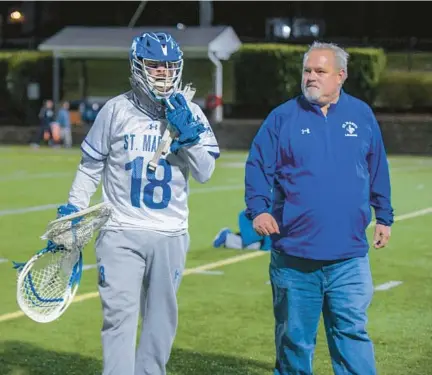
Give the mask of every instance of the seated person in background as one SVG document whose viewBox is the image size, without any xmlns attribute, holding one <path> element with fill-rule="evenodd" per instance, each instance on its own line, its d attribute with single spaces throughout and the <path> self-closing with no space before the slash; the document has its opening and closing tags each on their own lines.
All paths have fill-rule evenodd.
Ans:
<svg viewBox="0 0 432 375">
<path fill-rule="evenodd" d="M 270 236 L 261 236 L 257 234 L 252 225 L 252 221 L 247 218 L 244 210 L 239 213 L 238 221 L 239 229 L 241 231 L 235 233 L 228 228 L 223 228 L 216 236 L 213 243 L 213 247 L 217 248 L 222 247 L 233 249 L 262 250 L 266 251 L 270 250 L 271 246 Z"/>
<path fill-rule="evenodd" d="M 64 101 L 61 108 L 58 112 L 56 121 L 60 127 L 61 139 L 65 147 L 68 148 L 72 147 L 72 133 L 70 115 L 70 110 L 69 112 L 70 105 L 68 101 Z"/>
</svg>

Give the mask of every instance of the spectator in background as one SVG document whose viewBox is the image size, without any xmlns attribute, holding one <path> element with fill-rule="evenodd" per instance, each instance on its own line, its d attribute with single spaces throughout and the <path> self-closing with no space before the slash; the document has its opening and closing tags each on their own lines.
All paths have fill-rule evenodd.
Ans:
<svg viewBox="0 0 432 375">
<path fill-rule="evenodd" d="M 66 148 L 70 148 L 72 145 L 72 136 L 70 116 L 69 107 L 69 102 L 65 101 L 66 102 L 63 102 L 62 106 L 58 112 L 56 120 L 60 127 L 61 138 L 63 143 Z"/>
<path fill-rule="evenodd" d="M 36 135 L 36 137 L 31 145 L 34 147 L 39 147 L 41 142 L 46 139 L 44 134 L 48 134 L 48 144 L 50 145 L 53 143 L 55 143 L 52 130 L 51 125 L 54 121 L 55 115 L 54 108 L 54 104 L 52 100 L 49 99 L 44 102 L 44 104 L 39 112 L 40 126 L 39 132 Z"/>
<path fill-rule="evenodd" d="M 383 248 L 389 240 L 393 214 L 388 163 L 380 129 L 372 110 L 366 103 L 344 92 L 342 86 L 348 74 L 347 67 L 348 53 L 336 45 L 315 42 L 303 57 L 302 95 L 282 104 L 269 114 L 253 140 L 246 166 L 245 178 L 247 214 L 258 234 L 262 236 L 271 235 L 271 258 L 269 271 L 273 294 L 276 354 L 275 375 L 303 374 L 312 375 L 314 353 L 319 322 L 322 312 L 334 374 L 339 375 L 376 375 L 374 348 L 367 331 L 367 311 L 373 295 L 373 285 L 368 255 L 369 247 L 366 230 L 371 220 L 371 205 L 374 209 L 376 220 L 374 239 L 374 248 Z"/>
</svg>

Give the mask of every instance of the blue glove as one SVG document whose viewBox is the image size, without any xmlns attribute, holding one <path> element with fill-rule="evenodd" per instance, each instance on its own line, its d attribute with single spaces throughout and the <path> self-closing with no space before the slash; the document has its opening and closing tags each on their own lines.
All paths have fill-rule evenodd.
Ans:
<svg viewBox="0 0 432 375">
<path fill-rule="evenodd" d="M 57 209 L 57 219 L 77 212 L 80 210 L 77 207 L 71 204 L 66 204 L 59 206 Z M 58 248 L 56 247 L 61 247 L 61 244 L 55 244 L 50 239 L 47 243 L 47 247 L 49 250 L 56 249 Z M 81 219 L 82 221 L 82 217 L 72 220 L 72 225 L 78 223 Z"/>
<path fill-rule="evenodd" d="M 65 216 L 70 215 L 79 211 L 79 209 L 75 206 L 71 204 L 67 203 L 69 204 L 62 205 L 58 207 L 57 212 L 57 219 Z M 72 220 L 72 225 L 74 225 L 78 223 L 78 222 L 82 220 L 82 216 L 78 218 Z"/>
<path fill-rule="evenodd" d="M 205 132 L 205 126 L 200 122 L 194 120 L 193 115 L 185 99 L 182 94 L 178 93 L 171 96 L 168 103 L 164 98 L 164 103 L 166 107 L 166 118 L 179 134 L 178 142 L 174 142 L 174 146 L 172 146 L 171 151 L 174 149 L 176 150 L 187 145 L 192 145 L 198 143 L 200 134 Z"/>
<path fill-rule="evenodd" d="M 61 217 L 73 214 L 79 211 L 78 207 L 77 207 L 72 204 L 68 203 L 69 204 L 63 204 L 57 208 L 57 219 L 61 218 Z"/>
<path fill-rule="evenodd" d="M 181 148 L 186 146 L 190 146 L 194 145 L 198 143 L 200 139 L 198 136 L 195 140 L 187 141 L 185 142 L 181 142 L 177 140 L 173 141 L 170 147 L 171 152 L 173 153 L 177 153 L 177 151 Z"/>
<path fill-rule="evenodd" d="M 57 212 L 57 218 L 59 218 L 75 213 L 79 211 L 79 209 L 75 206 L 71 204 L 67 203 L 69 204 L 62 205 L 58 207 Z"/>
</svg>

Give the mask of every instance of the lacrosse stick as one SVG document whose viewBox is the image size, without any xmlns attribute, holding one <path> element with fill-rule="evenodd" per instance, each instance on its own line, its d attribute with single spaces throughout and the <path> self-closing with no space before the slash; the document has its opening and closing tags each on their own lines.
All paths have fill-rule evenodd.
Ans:
<svg viewBox="0 0 432 375">
<path fill-rule="evenodd" d="M 167 126 L 164 132 L 160 143 L 156 151 L 148 165 L 151 170 L 156 170 L 158 164 L 161 157 L 166 155 L 169 152 L 171 144 L 177 135 L 175 131 L 171 127 L 169 123 L 167 123 Z M 182 91 L 179 92 L 185 97 L 186 101 L 191 101 L 195 95 L 196 89 L 192 88 L 191 84 L 187 84 Z M 170 107 L 171 110 L 173 107 L 167 98 L 167 103 Z"/>
<path fill-rule="evenodd" d="M 17 301 L 20 308 L 29 318 L 40 323 L 47 323 L 58 319 L 66 310 L 72 301 L 78 289 L 82 273 L 82 250 L 92 238 L 94 233 L 106 223 L 111 213 L 111 207 L 105 203 L 101 203 L 78 212 L 59 218 L 49 223 L 46 231 L 41 238 L 50 241 L 48 246 L 34 255 L 26 264 L 14 264 L 18 270 L 17 291 Z"/>
</svg>

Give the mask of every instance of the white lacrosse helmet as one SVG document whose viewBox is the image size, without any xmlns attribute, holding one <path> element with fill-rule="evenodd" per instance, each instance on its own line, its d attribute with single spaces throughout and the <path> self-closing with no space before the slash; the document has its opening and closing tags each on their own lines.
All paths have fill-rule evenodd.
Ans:
<svg viewBox="0 0 432 375">
<path fill-rule="evenodd" d="M 177 43 L 170 34 L 164 33 L 145 33 L 133 39 L 129 55 L 131 71 L 131 82 L 133 87 L 143 91 L 151 97 L 159 101 L 165 98 L 169 98 L 173 93 L 177 91 L 181 84 L 182 71 L 183 67 L 183 53 Z"/>
</svg>

